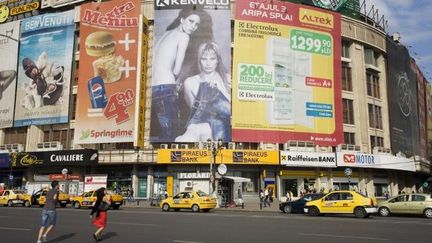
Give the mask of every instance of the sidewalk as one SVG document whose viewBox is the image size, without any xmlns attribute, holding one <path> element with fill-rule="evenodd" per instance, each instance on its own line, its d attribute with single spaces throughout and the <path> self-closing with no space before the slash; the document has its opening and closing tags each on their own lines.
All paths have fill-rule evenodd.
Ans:
<svg viewBox="0 0 432 243">
<path fill-rule="evenodd" d="M 270 207 L 262 207 L 262 209 L 260 209 L 259 201 L 257 200 L 255 201 L 246 201 L 243 209 L 241 206 L 233 207 L 228 207 L 216 208 L 213 210 L 218 211 L 235 211 L 242 212 L 240 211 L 249 212 L 280 212 L 279 207 L 279 202 L 278 200 L 274 200 Z M 122 207 L 127 208 L 136 208 L 149 209 L 162 210 L 157 206 L 152 206 L 150 205 L 150 201 L 146 200 L 125 200 L 123 205 L 122 206 Z"/>
</svg>

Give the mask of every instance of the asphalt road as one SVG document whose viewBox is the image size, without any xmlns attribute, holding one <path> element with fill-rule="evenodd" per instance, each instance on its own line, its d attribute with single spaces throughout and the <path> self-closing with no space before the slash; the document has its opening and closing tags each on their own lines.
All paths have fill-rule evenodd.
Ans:
<svg viewBox="0 0 432 243">
<path fill-rule="evenodd" d="M 104 234 L 104 242 L 131 243 L 135 242 L 192 243 L 217 243 L 288 242 L 384 242 L 430 242 L 432 235 L 432 220 L 419 217 L 391 217 L 385 218 L 373 216 L 367 219 L 358 219 L 351 216 L 328 216 L 312 217 L 305 215 L 286 215 L 281 213 L 257 212 L 237 212 L 215 211 L 208 213 L 176 212 L 162 212 L 157 209 L 124 209 L 109 211 L 108 220 L 108 226 Z M 29 243 L 36 241 L 40 218 L 41 208 L 26 208 L 18 207 L 14 208 L 2 207 L 0 211 L 0 242 Z M 48 238 L 49 242 L 77 243 L 94 242 L 91 235 L 96 230 L 91 224 L 88 209 L 77 209 L 67 208 L 58 210 L 58 219 L 56 227 Z"/>
</svg>

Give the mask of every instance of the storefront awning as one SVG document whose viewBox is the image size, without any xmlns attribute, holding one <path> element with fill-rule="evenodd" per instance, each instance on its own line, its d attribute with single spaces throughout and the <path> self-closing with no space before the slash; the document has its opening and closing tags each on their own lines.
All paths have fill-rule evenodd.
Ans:
<svg viewBox="0 0 432 243">
<path fill-rule="evenodd" d="M 228 176 L 224 176 L 221 178 L 233 180 L 235 182 L 251 182 L 251 179 L 247 178 L 240 177 Z"/>
</svg>

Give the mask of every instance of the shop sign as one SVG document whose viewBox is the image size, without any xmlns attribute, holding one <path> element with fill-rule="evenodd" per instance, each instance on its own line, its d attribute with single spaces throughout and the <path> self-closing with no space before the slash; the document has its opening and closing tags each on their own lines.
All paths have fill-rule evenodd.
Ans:
<svg viewBox="0 0 432 243">
<path fill-rule="evenodd" d="M 65 175 L 61 174 L 49 174 L 49 180 L 64 180 L 66 179 Z M 66 175 L 68 180 L 80 180 L 81 178 L 81 176 L 79 175 Z"/>
<path fill-rule="evenodd" d="M 216 163 L 231 164 L 256 164 L 279 165 L 279 151 L 263 150 L 221 150 L 216 156 Z"/>
<path fill-rule="evenodd" d="M 47 7 L 57 8 L 62 7 L 67 5 L 71 5 L 77 3 L 83 2 L 85 0 L 41 0 L 41 8 L 49 8 Z"/>
<path fill-rule="evenodd" d="M 193 173 L 178 173 L 178 179 L 208 179 L 210 177 L 210 173 L 209 172 L 199 173 L 191 172 Z"/>
<path fill-rule="evenodd" d="M 33 16 L 38 15 L 38 10 L 40 6 L 40 2 L 39 1 L 35 1 L 31 2 L 20 0 L 8 0 L 10 1 L 5 1 L 0 3 L 0 23 L 8 22 L 24 18 L 25 17 Z"/>
<path fill-rule="evenodd" d="M 336 167 L 336 157 L 334 153 L 323 153 L 303 152 L 281 151 L 280 156 L 281 165 L 291 166 L 308 167 Z"/>
<path fill-rule="evenodd" d="M 71 150 L 57 151 L 35 152 L 28 152 L 18 153 L 12 154 L 12 162 L 13 166 L 20 167 L 25 167 L 35 165 L 43 165 L 47 166 L 58 165 L 76 165 L 93 164 L 98 162 L 98 150 L 85 149 L 83 150 Z"/>
<path fill-rule="evenodd" d="M 374 168 L 389 169 L 411 171 L 416 171 L 414 160 L 409 158 L 392 156 L 393 155 L 381 155 L 358 153 L 351 153 L 340 152 L 336 153 L 337 159 L 337 167 L 353 167 Z"/>
<path fill-rule="evenodd" d="M 197 164 L 209 164 L 211 160 L 211 152 L 207 150 L 194 150 L 190 149 L 186 150 L 180 150 L 162 149 L 158 149 L 157 163 L 162 164 L 174 163 Z"/>
<path fill-rule="evenodd" d="M 107 175 L 86 175 L 84 179 L 84 192 L 87 192 L 92 190 L 96 190 L 102 187 L 106 187 L 107 183 Z"/>
</svg>

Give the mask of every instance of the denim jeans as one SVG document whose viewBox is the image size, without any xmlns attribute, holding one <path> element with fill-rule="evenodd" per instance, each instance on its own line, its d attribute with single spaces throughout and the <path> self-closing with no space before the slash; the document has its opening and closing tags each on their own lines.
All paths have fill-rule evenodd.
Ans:
<svg viewBox="0 0 432 243">
<path fill-rule="evenodd" d="M 191 124 L 206 123 L 210 125 L 212 132 L 212 140 L 222 139 L 224 141 L 231 141 L 230 115 L 231 117 L 231 104 L 229 100 L 223 95 L 217 87 L 212 87 L 206 82 L 199 83 L 200 84 L 197 96 L 193 104 L 189 121 L 187 125 Z"/>
<path fill-rule="evenodd" d="M 177 135 L 178 131 L 177 124 L 179 124 L 179 104 L 178 97 L 177 88 L 176 84 L 170 84 L 166 85 L 158 85 L 152 87 L 152 122 L 157 122 L 159 126 L 160 130 L 153 132 L 157 134 L 151 134 L 152 140 L 154 142 L 170 142 L 174 141 Z M 156 125 L 153 123 L 152 127 Z"/>
<path fill-rule="evenodd" d="M 43 227 L 48 227 L 50 225 L 55 225 L 56 223 L 56 211 L 54 210 L 44 210 L 46 209 L 42 210 L 41 225 Z"/>
</svg>

